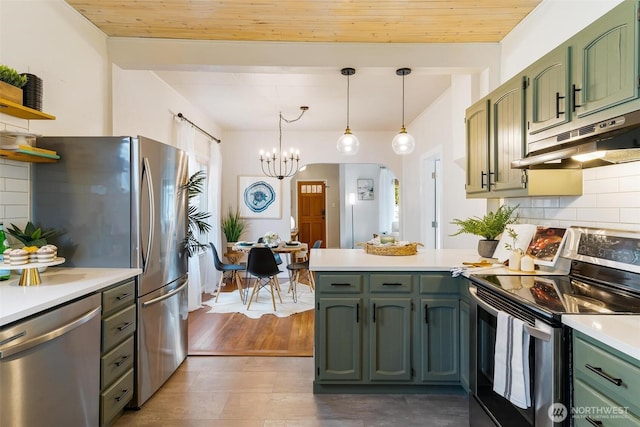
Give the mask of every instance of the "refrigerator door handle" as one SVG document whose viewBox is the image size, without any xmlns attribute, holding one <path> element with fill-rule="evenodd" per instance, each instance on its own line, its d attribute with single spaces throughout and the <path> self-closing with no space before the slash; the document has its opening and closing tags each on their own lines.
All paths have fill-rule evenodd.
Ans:
<svg viewBox="0 0 640 427">
<path fill-rule="evenodd" d="M 150 257 L 153 243 L 153 232 L 155 228 L 154 219 L 155 221 L 155 206 L 153 194 L 153 188 L 152 175 L 150 169 L 149 160 L 146 156 L 143 160 L 143 166 L 142 175 L 143 181 L 146 176 L 147 189 L 149 201 L 149 225 L 147 247 L 147 252 L 145 255 L 144 250 L 141 250 L 142 260 L 142 267 L 143 273 L 146 272 L 148 265 L 148 261 Z"/>
<path fill-rule="evenodd" d="M 148 301 L 147 301 L 141 304 L 143 308 L 160 302 L 170 298 L 176 294 L 180 292 L 187 286 L 188 282 L 189 281 L 185 281 L 182 285 L 166 294 Z"/>
</svg>

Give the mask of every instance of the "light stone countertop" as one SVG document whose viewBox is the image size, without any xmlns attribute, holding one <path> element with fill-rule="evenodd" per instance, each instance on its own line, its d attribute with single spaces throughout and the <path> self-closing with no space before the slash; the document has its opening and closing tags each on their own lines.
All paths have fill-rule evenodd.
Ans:
<svg viewBox="0 0 640 427">
<path fill-rule="evenodd" d="M 640 361 L 640 315 L 628 315 L 624 314 L 612 315 L 598 314 L 594 315 L 578 314 L 572 315 L 562 315 L 562 321 L 564 324 L 630 356 Z"/>
<path fill-rule="evenodd" d="M 41 284 L 36 286 L 18 286 L 19 276 L 15 275 L 11 280 L 0 282 L 0 327 L 70 301 L 77 298 L 94 293 L 121 281 L 137 276 L 143 272 L 139 269 L 125 268 L 79 268 L 49 267 L 45 272 L 41 273 Z"/>
</svg>

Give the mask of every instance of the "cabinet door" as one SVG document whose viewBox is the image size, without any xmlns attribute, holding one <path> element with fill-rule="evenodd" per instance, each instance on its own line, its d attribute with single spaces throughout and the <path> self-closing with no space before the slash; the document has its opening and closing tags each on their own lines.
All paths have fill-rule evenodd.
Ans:
<svg viewBox="0 0 640 427">
<path fill-rule="evenodd" d="M 370 347 L 369 375 L 371 380 L 402 380 L 411 381 L 411 298 L 372 298 L 369 303 L 370 313 L 369 341 Z"/>
<path fill-rule="evenodd" d="M 566 123 L 570 120 L 568 96 L 569 90 L 569 55 L 570 49 L 564 45 L 555 49 L 525 70 L 524 74 L 527 79 L 527 130 L 529 135 L 533 135 L 561 124 Z"/>
<path fill-rule="evenodd" d="M 520 76 L 509 81 L 491 94 L 492 103 L 491 118 L 491 186 L 492 191 L 519 189 L 523 187 L 521 170 L 511 168 L 511 162 L 525 156 L 525 142 L 524 89 L 525 79 Z"/>
<path fill-rule="evenodd" d="M 454 382 L 459 380 L 459 316 L 458 299 L 445 299 L 433 298 L 431 299 L 421 299 L 420 318 L 420 336 L 419 340 L 421 347 L 420 355 L 421 361 L 420 380 L 426 382 Z"/>
<path fill-rule="evenodd" d="M 490 134 L 489 119 L 489 99 L 480 101 L 467 109 L 465 122 L 466 128 L 467 168 L 467 180 L 465 188 L 468 194 L 486 192 L 490 189 L 488 184 L 489 176 L 489 138 Z"/>
<path fill-rule="evenodd" d="M 470 349 L 469 345 L 470 333 L 470 322 L 469 307 L 468 303 L 461 299 L 459 303 L 460 310 L 459 313 L 459 319 L 460 323 L 459 327 L 460 333 L 459 339 L 460 353 L 460 380 L 461 384 L 466 391 L 469 391 L 469 381 L 470 361 L 470 357 L 469 353 Z"/>
<path fill-rule="evenodd" d="M 576 35 L 574 52 L 575 64 L 573 75 L 574 84 L 572 95 L 575 100 L 575 110 L 579 118 L 638 97 L 638 32 L 637 1 L 626 1 Z"/>
<path fill-rule="evenodd" d="M 315 354 L 317 362 L 317 380 L 361 380 L 362 346 L 362 300 L 358 298 L 323 298 L 319 298 L 316 320 L 316 343 Z"/>
</svg>

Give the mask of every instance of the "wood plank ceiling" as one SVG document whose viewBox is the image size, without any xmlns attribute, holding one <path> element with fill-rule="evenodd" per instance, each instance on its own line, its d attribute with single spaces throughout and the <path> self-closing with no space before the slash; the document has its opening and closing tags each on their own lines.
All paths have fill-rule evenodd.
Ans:
<svg viewBox="0 0 640 427">
<path fill-rule="evenodd" d="M 366 42 L 377 43 L 453 43 L 498 42 L 541 2 L 541 0 L 216 0 L 65 0 L 74 8 L 110 37 L 130 37 L 238 41 Z"/>
</svg>

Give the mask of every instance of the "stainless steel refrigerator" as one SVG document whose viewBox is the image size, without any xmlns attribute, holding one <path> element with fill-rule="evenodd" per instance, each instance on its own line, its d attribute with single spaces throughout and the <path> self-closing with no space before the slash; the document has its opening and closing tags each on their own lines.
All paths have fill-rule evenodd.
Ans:
<svg viewBox="0 0 640 427">
<path fill-rule="evenodd" d="M 37 164 L 32 167 L 32 221 L 41 227 L 63 229 L 65 234 L 54 240 L 67 267 L 126 267 L 141 268 L 143 273 L 136 278 L 137 306 L 136 356 L 136 387 L 131 406 L 140 407 L 169 377 L 187 356 L 187 277 L 188 269 L 187 254 L 180 248 L 187 229 L 187 196 L 180 188 L 188 179 L 187 154 L 171 146 L 143 137 L 43 137 L 37 139 L 37 146 L 57 151 L 61 159 L 56 164 Z"/>
</svg>

